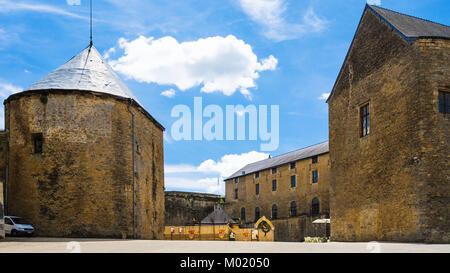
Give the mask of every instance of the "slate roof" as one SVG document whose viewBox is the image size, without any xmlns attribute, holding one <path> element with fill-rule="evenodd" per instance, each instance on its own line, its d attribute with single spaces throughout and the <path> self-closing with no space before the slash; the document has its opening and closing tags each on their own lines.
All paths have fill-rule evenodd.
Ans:
<svg viewBox="0 0 450 273">
<path fill-rule="evenodd" d="M 318 155 L 328 153 L 329 151 L 329 141 L 324 142 L 307 147 L 284 154 L 249 164 L 239 170 L 224 180 L 231 179 L 252 173 L 263 170 L 275 167 L 292 162 Z"/>
<path fill-rule="evenodd" d="M 224 212 L 220 204 L 218 204 L 216 209 L 202 220 L 200 224 L 206 224 L 223 225 L 229 223 L 234 224 L 232 223 L 236 223 L 229 215 Z"/>
<path fill-rule="evenodd" d="M 376 6 L 371 5 L 367 5 L 370 10 L 371 10 L 384 21 L 408 40 L 413 40 L 417 39 L 421 37 L 433 37 L 450 38 L 450 27 L 442 24 L 436 23 L 431 21 L 408 15 L 400 13 Z"/>
<path fill-rule="evenodd" d="M 33 84 L 24 91 L 51 89 L 68 90 L 93 91 L 111 94 L 117 96 L 134 99 L 137 103 L 137 100 L 133 94 L 107 63 L 93 45 L 89 45 L 77 55 L 39 81 Z"/>
</svg>

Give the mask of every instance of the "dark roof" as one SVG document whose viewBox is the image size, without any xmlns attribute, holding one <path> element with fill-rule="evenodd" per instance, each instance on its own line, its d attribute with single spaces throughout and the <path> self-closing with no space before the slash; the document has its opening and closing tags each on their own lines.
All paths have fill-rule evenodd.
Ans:
<svg viewBox="0 0 450 273">
<path fill-rule="evenodd" d="M 259 171 L 283 165 L 292 162 L 329 152 L 329 141 L 324 142 L 307 147 L 284 154 L 249 164 L 239 170 L 226 179 L 226 180 L 242 176 Z"/>
<path fill-rule="evenodd" d="M 376 6 L 368 5 L 368 8 L 372 11 L 384 21 L 392 28 L 397 31 L 402 35 L 408 40 L 413 40 L 417 39 L 421 37 L 433 37 L 450 38 L 450 27 L 442 24 L 436 23 L 431 21 L 408 15 L 400 13 Z"/>
<path fill-rule="evenodd" d="M 218 204 L 216 209 L 202 220 L 201 223 L 202 224 L 212 224 L 219 225 L 223 224 L 232 223 L 230 224 L 236 223 L 229 215 L 225 213 L 220 205 L 221 204 Z"/>
</svg>

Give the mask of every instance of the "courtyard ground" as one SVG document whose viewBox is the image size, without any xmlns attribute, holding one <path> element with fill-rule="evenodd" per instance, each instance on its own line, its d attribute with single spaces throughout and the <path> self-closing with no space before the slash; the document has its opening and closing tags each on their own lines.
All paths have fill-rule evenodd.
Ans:
<svg viewBox="0 0 450 273">
<path fill-rule="evenodd" d="M 41 237 L 27 238 L 16 238 L 8 237 L 0 242 L 0 253 L 65 253 L 70 252 L 93 253 L 205 253 L 368 253 L 372 252 L 391 253 L 450 253 L 450 244 L 431 244 L 409 243 L 375 242 L 349 242 L 310 243 L 292 242 L 268 242 L 194 241 L 141 240 L 90 239 L 62 238 L 45 238 Z"/>
</svg>

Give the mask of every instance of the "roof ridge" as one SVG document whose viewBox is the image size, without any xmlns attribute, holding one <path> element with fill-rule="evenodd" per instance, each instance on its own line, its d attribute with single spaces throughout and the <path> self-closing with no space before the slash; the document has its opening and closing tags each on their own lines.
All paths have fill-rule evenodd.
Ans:
<svg viewBox="0 0 450 273">
<path fill-rule="evenodd" d="M 327 141 L 324 141 L 314 144 L 301 148 L 285 153 L 272 157 L 264 159 L 250 163 L 247 164 L 232 174 L 223 180 L 231 179 L 230 178 L 242 176 L 243 175 L 237 175 L 237 174 L 242 172 L 242 170 L 244 170 L 249 166 L 266 161 L 272 159 L 279 158 L 280 156 L 284 156 L 288 154 L 296 152 L 322 144 L 323 144 L 330 141 L 329 140 L 325 140 Z M 283 164 L 273 165 L 274 166 L 279 166 L 287 163 L 281 163 Z M 306 158 L 310 157 L 311 156 L 307 156 Z M 245 173 L 248 174 L 253 172 L 248 172 L 250 173 Z"/>
<path fill-rule="evenodd" d="M 288 152 L 277 155 L 269 158 L 258 161 L 251 163 L 250 164 L 256 163 L 259 162 L 270 159 L 275 158 L 288 154 L 299 151 L 305 149 L 322 144 L 329 141 L 330 140 L 325 140 L 327 141 L 324 141 L 314 144 L 301 148 Z"/>
<path fill-rule="evenodd" d="M 450 27 L 450 26 L 444 24 L 429 20 L 430 19 L 425 19 L 420 17 L 407 14 L 385 8 L 380 6 L 372 5 L 366 4 L 373 9 L 374 8 L 378 8 L 391 12 L 401 15 L 424 21 L 435 24 L 441 25 L 446 27 Z M 381 13 L 380 16 L 382 16 Z"/>
</svg>

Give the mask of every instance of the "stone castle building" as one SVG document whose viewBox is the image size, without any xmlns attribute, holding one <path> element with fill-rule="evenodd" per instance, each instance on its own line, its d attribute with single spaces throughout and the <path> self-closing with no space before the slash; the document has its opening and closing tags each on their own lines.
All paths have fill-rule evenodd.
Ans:
<svg viewBox="0 0 450 273">
<path fill-rule="evenodd" d="M 450 27 L 367 4 L 355 35 L 328 101 L 329 109 L 329 131 L 331 170 L 330 210 L 332 239 L 338 241 L 361 241 L 380 240 L 437 242 L 450 243 L 450 169 L 449 156 L 450 116 L 449 112 L 450 82 Z"/>
<path fill-rule="evenodd" d="M 329 218 L 329 208 L 330 166 L 328 141 L 253 163 L 247 165 L 225 180 L 226 190 L 224 210 L 234 218 L 239 219 L 243 224 L 256 222 L 260 217 L 265 216 L 271 220 L 275 227 L 275 240 L 288 241 L 302 241 L 305 236 L 325 236 L 328 231 L 324 230 L 317 232 L 316 228 L 321 228 L 311 223 L 318 218 Z"/>
<path fill-rule="evenodd" d="M 165 191 L 165 226 L 186 226 L 199 224 L 202 219 L 214 211 L 216 205 L 223 201 L 221 195 L 203 193 L 172 191 Z"/>
<path fill-rule="evenodd" d="M 154 239 L 163 239 L 164 210 L 163 137 L 163 127 L 143 108 L 130 91 L 91 44 L 68 62 L 22 92 L 11 95 L 4 101 L 5 111 L 5 131 L 1 135 L 1 178 L 4 182 L 5 214 L 24 217 L 34 225 L 38 236 L 120 237 Z"/>
</svg>

